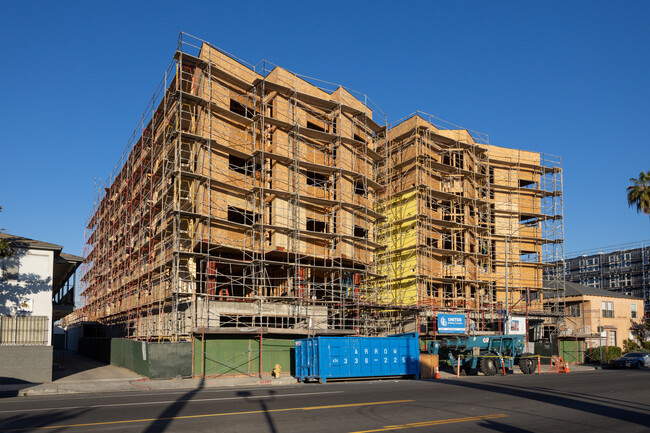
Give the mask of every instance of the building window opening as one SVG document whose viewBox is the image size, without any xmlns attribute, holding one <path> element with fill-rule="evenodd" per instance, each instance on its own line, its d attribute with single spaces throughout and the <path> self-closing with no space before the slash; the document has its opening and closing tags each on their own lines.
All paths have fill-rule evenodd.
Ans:
<svg viewBox="0 0 650 433">
<path fill-rule="evenodd" d="M 321 188 L 326 188 L 328 183 L 328 176 L 323 174 L 310 171 L 306 171 L 306 182 L 308 186 L 313 186 Z"/>
<path fill-rule="evenodd" d="M 323 221 L 307 218 L 306 229 L 309 231 L 324 233 L 328 233 L 328 225 Z"/>
</svg>

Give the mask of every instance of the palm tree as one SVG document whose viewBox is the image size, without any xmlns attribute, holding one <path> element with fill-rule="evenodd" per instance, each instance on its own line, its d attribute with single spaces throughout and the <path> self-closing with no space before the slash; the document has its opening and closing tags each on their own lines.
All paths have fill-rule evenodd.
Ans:
<svg viewBox="0 0 650 433">
<path fill-rule="evenodd" d="M 636 207 L 637 212 L 638 212 L 650 215 L 650 170 L 648 173 L 641 171 L 638 179 L 630 178 L 631 185 L 627 187 L 627 199 L 630 207 Z"/>
</svg>

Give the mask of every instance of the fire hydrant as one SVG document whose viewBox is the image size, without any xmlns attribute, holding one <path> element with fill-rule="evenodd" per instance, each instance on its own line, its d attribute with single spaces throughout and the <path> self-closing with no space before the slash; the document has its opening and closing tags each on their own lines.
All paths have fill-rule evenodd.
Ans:
<svg viewBox="0 0 650 433">
<path fill-rule="evenodd" d="M 272 371 L 273 377 L 278 378 L 280 377 L 281 370 L 282 368 L 280 364 L 276 364 L 274 369 Z"/>
</svg>

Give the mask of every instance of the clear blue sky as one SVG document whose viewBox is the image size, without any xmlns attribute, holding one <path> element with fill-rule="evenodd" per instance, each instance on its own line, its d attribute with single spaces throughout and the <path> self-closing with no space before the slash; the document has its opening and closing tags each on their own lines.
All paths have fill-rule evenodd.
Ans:
<svg viewBox="0 0 650 433">
<path fill-rule="evenodd" d="M 566 252 L 650 239 L 650 219 L 628 208 L 624 192 L 630 177 L 650 168 L 649 122 L 650 118 L 650 1 L 570 2 L 473 1 L 369 2 L 320 1 L 265 2 L 206 1 L 187 8 L 184 2 L 44 2 L 1 1 L 0 16 L 0 85 L 1 163 L 0 176 L 0 227 L 11 233 L 63 245 L 66 253 L 81 254 L 84 241 L 84 224 L 93 205 L 96 178 L 103 182 L 114 167 L 175 50 L 180 29 L 197 36 L 253 64 L 264 58 L 293 71 L 344 85 L 368 95 L 394 122 L 418 109 L 470 129 L 488 133 L 492 144 L 563 156 Z"/>
</svg>

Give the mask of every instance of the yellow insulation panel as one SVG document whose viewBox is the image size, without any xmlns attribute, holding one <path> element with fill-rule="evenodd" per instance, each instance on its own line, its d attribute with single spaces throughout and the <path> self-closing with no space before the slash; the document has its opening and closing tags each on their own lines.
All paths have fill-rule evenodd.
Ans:
<svg viewBox="0 0 650 433">
<path fill-rule="evenodd" d="M 378 232 L 379 236 L 387 246 L 386 255 L 378 260 L 378 272 L 387 276 L 387 285 L 386 290 L 381 291 L 382 301 L 397 305 L 416 305 L 418 300 L 416 279 L 417 271 L 417 258 L 416 254 L 417 236 L 417 191 L 410 191 L 405 193 L 393 195 L 389 200 L 379 203 L 378 210 L 387 216 L 387 224 Z"/>
</svg>

